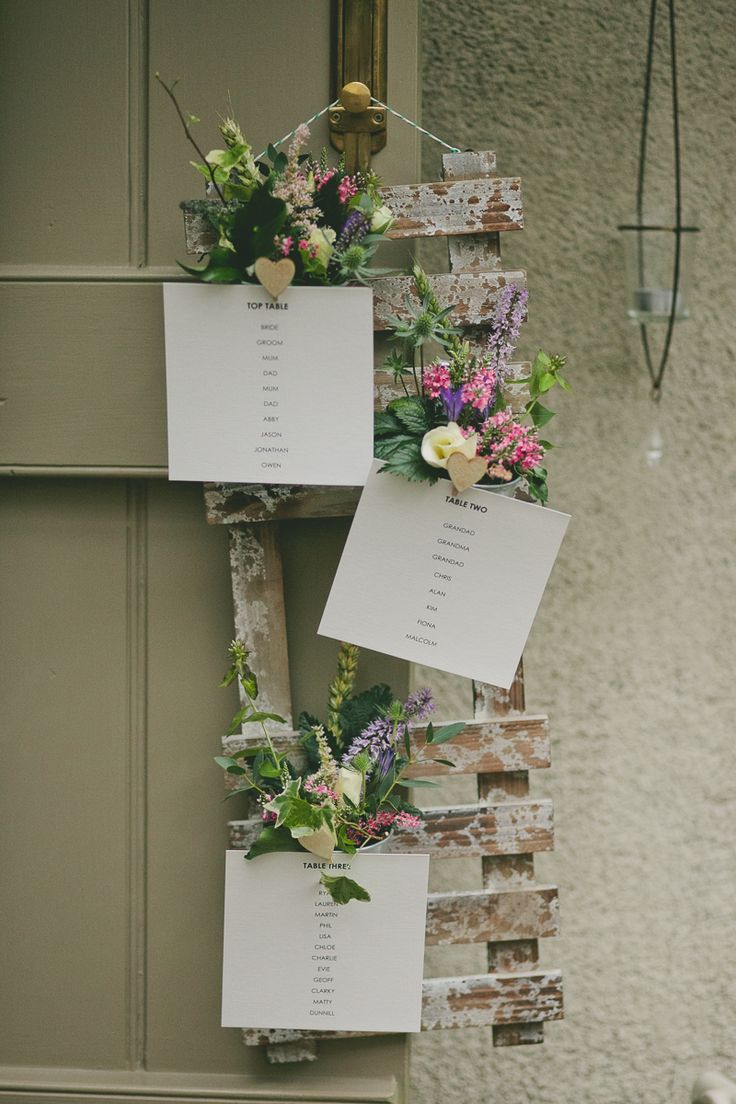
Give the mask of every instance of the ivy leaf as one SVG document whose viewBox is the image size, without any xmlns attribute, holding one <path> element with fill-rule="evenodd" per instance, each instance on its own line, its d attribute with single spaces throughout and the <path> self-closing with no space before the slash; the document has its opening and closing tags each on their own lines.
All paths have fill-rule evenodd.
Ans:
<svg viewBox="0 0 736 1104">
<path fill-rule="evenodd" d="M 244 857 L 248 860 L 252 860 L 264 854 L 273 852 L 294 851 L 303 850 L 298 843 L 287 830 L 270 826 L 265 826 Z"/>
<path fill-rule="evenodd" d="M 320 879 L 320 883 L 325 886 L 336 904 L 346 904 L 351 900 L 370 901 L 371 897 L 367 890 L 351 879 L 343 875 L 333 876 L 323 873 Z"/>
</svg>

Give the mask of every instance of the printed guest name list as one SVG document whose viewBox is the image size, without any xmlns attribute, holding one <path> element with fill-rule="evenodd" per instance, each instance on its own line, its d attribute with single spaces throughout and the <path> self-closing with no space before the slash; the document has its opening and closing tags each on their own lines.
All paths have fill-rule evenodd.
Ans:
<svg viewBox="0 0 736 1104">
<path fill-rule="evenodd" d="M 458 496 L 447 479 L 433 485 L 413 483 L 389 473 L 378 474 L 382 462 L 375 461 L 358 507 L 319 628 L 320 634 L 505 688 L 510 685 L 569 519 L 568 515 L 474 488 Z"/>
<path fill-rule="evenodd" d="M 428 864 L 428 855 L 336 855 L 329 864 L 306 852 L 266 855 L 247 862 L 242 851 L 227 852 L 226 872 L 222 1026 L 292 1028 L 321 1030 L 414 1031 L 420 1027 L 422 974 Z M 320 881 L 321 873 L 354 878 L 370 892 L 371 901 L 337 905 Z M 402 976 L 401 992 L 394 992 L 391 979 Z"/>
<path fill-rule="evenodd" d="M 372 457 L 372 401 L 373 345 L 371 292 L 365 288 L 287 288 L 276 301 L 259 285 L 213 286 L 183 283 L 164 285 L 169 453 L 169 478 L 221 482 L 363 485 Z"/>
</svg>

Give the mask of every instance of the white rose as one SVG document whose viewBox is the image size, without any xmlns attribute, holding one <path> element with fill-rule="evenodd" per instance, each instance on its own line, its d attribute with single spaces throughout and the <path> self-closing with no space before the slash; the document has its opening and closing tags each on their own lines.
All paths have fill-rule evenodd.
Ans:
<svg viewBox="0 0 736 1104">
<path fill-rule="evenodd" d="M 298 837 L 298 843 L 307 850 L 327 862 L 331 862 L 333 857 L 333 852 L 337 842 L 333 828 L 324 825 L 315 832 Z"/>
<path fill-rule="evenodd" d="M 315 259 L 322 267 L 326 269 L 333 250 L 333 246 L 336 236 L 336 232 L 330 228 L 315 228 L 311 232 L 307 240 L 309 245 L 316 246 L 316 250 Z"/>
<path fill-rule="evenodd" d="M 361 773 L 349 767 L 341 767 L 339 770 L 335 790 L 338 795 L 346 797 L 355 805 L 359 804 L 362 794 L 362 789 L 363 777 Z"/>
<path fill-rule="evenodd" d="M 455 452 L 461 452 L 468 460 L 476 456 L 477 436 L 474 432 L 465 438 L 456 422 L 451 422 L 446 426 L 436 427 L 425 434 L 422 441 L 421 450 L 422 457 L 430 466 L 446 469 L 449 456 Z"/>
<path fill-rule="evenodd" d="M 386 233 L 393 223 L 394 219 L 393 215 L 390 209 L 384 205 L 379 208 L 373 213 L 370 223 L 370 231 L 374 233 Z"/>
</svg>

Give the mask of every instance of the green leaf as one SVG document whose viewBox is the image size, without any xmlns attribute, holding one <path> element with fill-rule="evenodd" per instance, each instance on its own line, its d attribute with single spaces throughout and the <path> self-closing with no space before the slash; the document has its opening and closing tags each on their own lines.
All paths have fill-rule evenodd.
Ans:
<svg viewBox="0 0 736 1104">
<path fill-rule="evenodd" d="M 440 758 L 436 758 L 430 761 L 452 768 L 455 767 L 455 763 L 451 761 L 444 759 Z"/>
<path fill-rule="evenodd" d="M 323 873 L 320 879 L 320 883 L 325 886 L 336 904 L 346 904 L 351 900 L 370 901 L 371 897 L 367 890 L 351 879 L 343 875 L 333 876 Z"/>
<path fill-rule="evenodd" d="M 398 443 L 390 452 L 390 456 L 379 455 L 377 459 L 384 459 L 385 463 L 379 472 L 389 472 L 403 476 L 411 481 L 426 481 L 434 484 L 439 477 L 438 469 L 434 469 L 425 463 L 421 455 L 421 442 L 416 438 L 408 438 Z"/>
<path fill-rule="evenodd" d="M 429 417 L 423 401 L 417 397 L 403 397 L 390 402 L 388 409 L 412 434 L 425 434 L 431 427 Z"/>
<path fill-rule="evenodd" d="M 435 745 L 444 743 L 452 739 L 465 729 L 465 724 L 461 722 L 457 722 L 449 725 L 443 726 L 435 730 L 432 742 Z"/>
<path fill-rule="evenodd" d="M 377 412 L 374 416 L 374 433 L 377 437 L 382 436 L 400 434 L 405 435 L 403 425 L 396 416 L 388 411 L 384 412 Z"/>
<path fill-rule="evenodd" d="M 428 722 L 426 729 L 425 738 L 428 745 L 434 742 L 434 731 L 433 722 Z"/>
<path fill-rule="evenodd" d="M 281 768 L 268 758 L 258 767 L 258 773 L 265 778 L 281 778 Z"/>
<path fill-rule="evenodd" d="M 538 402 L 534 402 L 530 407 L 528 412 L 536 428 L 540 428 L 547 424 L 556 414 Z"/>
<path fill-rule="evenodd" d="M 412 778 L 405 780 L 401 780 L 397 782 L 397 785 L 407 788 L 422 787 L 435 787 L 439 785 L 439 783 L 429 780 Z"/>
<path fill-rule="evenodd" d="M 265 826 L 244 857 L 248 860 L 254 859 L 264 854 L 273 852 L 296 851 L 303 850 L 287 830 L 270 826 Z"/>
<path fill-rule="evenodd" d="M 261 746 L 249 746 L 233 752 L 231 756 L 235 759 L 250 758 L 256 757 L 259 753 L 263 753 L 266 749 Z"/>
<path fill-rule="evenodd" d="M 261 722 L 268 720 L 280 723 L 286 723 L 283 717 L 275 713 L 255 711 L 249 715 L 242 718 L 242 723 Z"/>
<path fill-rule="evenodd" d="M 214 761 L 221 767 L 227 770 L 231 766 L 237 765 L 235 762 L 235 760 L 229 757 L 221 756 L 215 756 Z"/>
<path fill-rule="evenodd" d="M 241 283 L 243 275 L 240 270 L 232 266 L 210 265 L 201 277 L 203 282 L 221 284 Z"/>
<path fill-rule="evenodd" d="M 556 381 L 555 374 L 548 372 L 543 372 L 539 380 L 538 386 L 540 393 L 544 393 L 550 390 L 555 386 Z"/>
</svg>

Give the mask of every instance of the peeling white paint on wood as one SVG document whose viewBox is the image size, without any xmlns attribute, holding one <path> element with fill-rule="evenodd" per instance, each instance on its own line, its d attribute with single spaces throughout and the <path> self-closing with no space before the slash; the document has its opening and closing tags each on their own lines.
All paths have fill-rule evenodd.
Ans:
<svg viewBox="0 0 736 1104">
<path fill-rule="evenodd" d="M 518 178 L 504 178 L 497 176 L 490 176 L 484 179 L 454 180 L 414 185 L 389 186 L 382 188 L 382 197 L 394 216 L 394 222 L 387 234 L 388 238 L 401 240 L 409 238 L 475 234 L 523 229 L 521 182 Z"/>
<path fill-rule="evenodd" d="M 424 979 L 423 991 L 422 1031 L 452 1028 L 485 1027 L 497 1024 L 537 1022 L 559 1019 L 563 1013 L 561 979 L 559 971 L 536 971 L 519 974 L 487 974 L 456 978 Z M 242 1035 L 245 1045 L 259 1045 L 288 1042 L 306 1038 L 325 1039 L 344 1037 L 363 1037 L 374 1033 L 352 1032 L 314 1032 L 283 1029 L 243 1029 Z"/>
<path fill-rule="evenodd" d="M 243 641 L 249 652 L 249 661 L 259 683 L 259 706 L 263 711 L 274 712 L 284 717 L 287 731 L 292 730 L 289 672 L 284 658 L 287 654 L 286 631 L 281 560 L 277 530 L 271 524 L 257 527 L 231 530 L 230 558 L 233 593 L 235 636 Z"/>
<path fill-rule="evenodd" d="M 508 890 L 494 891 L 461 891 L 428 895 L 426 934 L 426 943 L 441 945 L 498 941 L 510 941 L 551 937 L 559 934 L 559 904 L 557 888 L 553 886 L 527 886 Z"/>
<path fill-rule="evenodd" d="M 389 840 L 385 850 L 392 853 L 419 852 L 445 858 L 463 858 L 487 855 L 528 854 L 533 852 L 551 850 L 553 845 L 552 803 L 548 800 L 509 801 L 494 805 L 469 804 L 445 808 L 440 807 L 424 810 L 425 819 L 418 829 L 397 831 Z M 260 831 L 262 821 L 254 819 L 229 822 L 231 848 L 248 849 Z"/>
<path fill-rule="evenodd" d="M 454 305 L 453 322 L 460 327 L 488 325 L 494 315 L 500 290 L 510 284 L 521 288 L 526 286 L 526 275 L 523 270 L 477 274 L 443 273 L 429 276 L 430 285 L 443 307 Z M 405 319 L 411 317 L 405 301 L 416 302 L 413 280 L 410 276 L 380 277 L 370 282 L 374 292 L 374 328 L 380 331 L 392 329 L 394 316 Z"/>
</svg>

